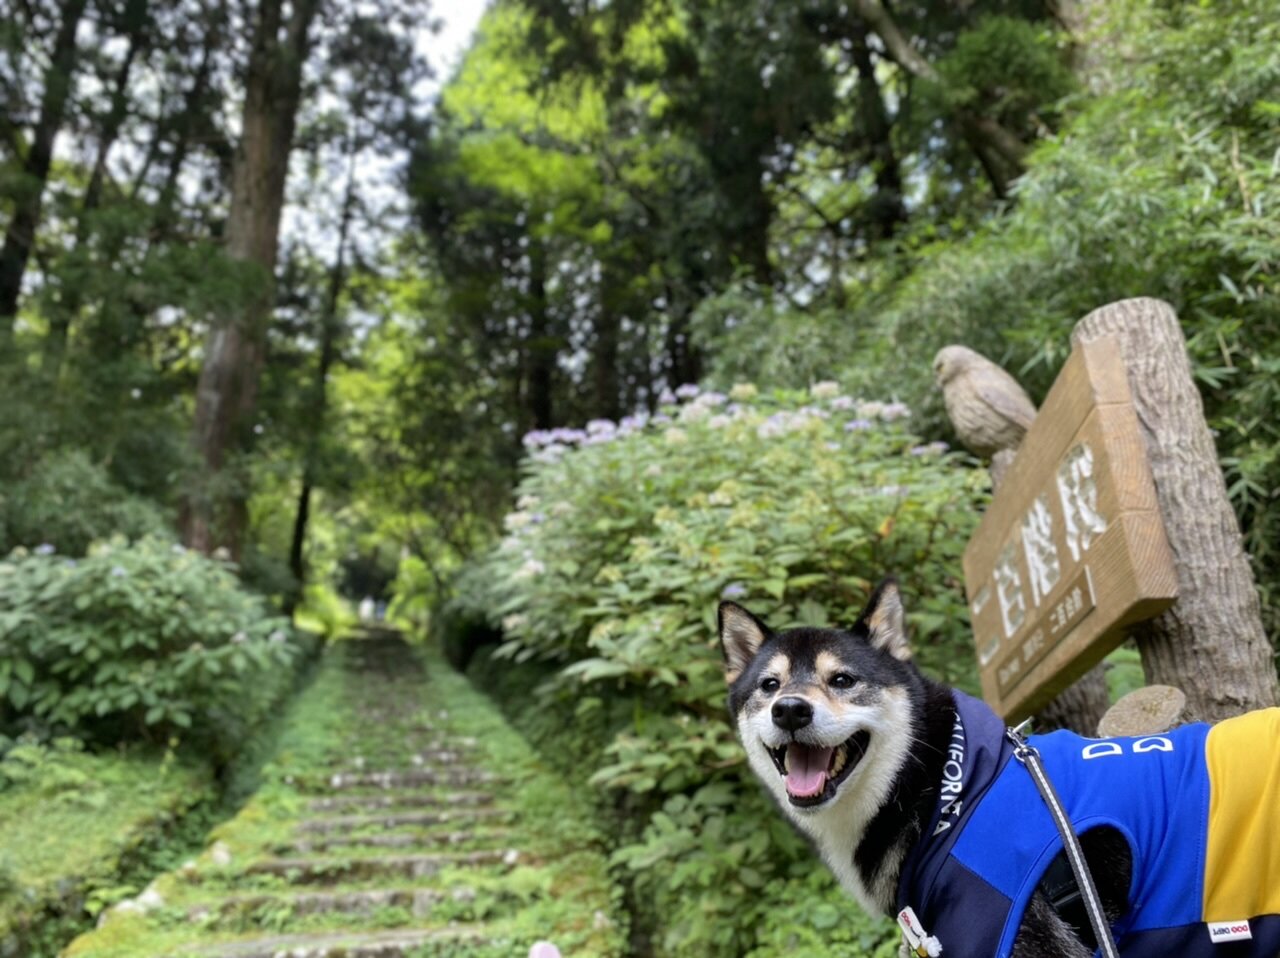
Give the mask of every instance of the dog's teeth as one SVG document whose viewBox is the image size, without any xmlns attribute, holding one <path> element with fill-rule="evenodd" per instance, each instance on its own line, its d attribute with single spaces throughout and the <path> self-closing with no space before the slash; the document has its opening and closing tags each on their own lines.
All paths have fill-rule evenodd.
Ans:
<svg viewBox="0 0 1280 958">
<path fill-rule="evenodd" d="M 847 753 L 846 747 L 842 745 L 836 749 L 833 760 L 831 771 L 831 775 L 838 775 L 844 766 L 846 761 Z"/>
<path fill-rule="evenodd" d="M 784 768 L 785 768 L 787 774 L 790 774 L 792 770 L 791 767 L 792 762 L 791 757 L 792 750 L 788 748 L 784 750 L 783 757 Z"/>
</svg>

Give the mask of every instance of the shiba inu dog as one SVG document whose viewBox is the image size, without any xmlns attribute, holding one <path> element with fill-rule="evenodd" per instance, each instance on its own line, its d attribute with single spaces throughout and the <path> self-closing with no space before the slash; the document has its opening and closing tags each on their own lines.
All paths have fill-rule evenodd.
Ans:
<svg viewBox="0 0 1280 958">
<path fill-rule="evenodd" d="M 911 661 L 899 589 L 891 579 L 878 587 L 858 621 L 848 629 L 798 628 L 775 632 L 741 605 L 723 601 L 718 620 L 732 717 L 752 768 L 785 815 L 807 837 L 843 887 L 870 912 L 898 916 L 909 908 L 932 941 L 922 953 L 952 958 L 1088 958 L 1097 946 L 1050 815 L 994 712 L 978 700 L 926 678 Z M 1280 956 L 1280 709 L 1268 709 L 1213 726 L 1192 725 L 1158 736 L 1094 740 L 1063 732 L 1031 737 L 1076 829 L 1119 949 L 1126 958 Z"/>
</svg>

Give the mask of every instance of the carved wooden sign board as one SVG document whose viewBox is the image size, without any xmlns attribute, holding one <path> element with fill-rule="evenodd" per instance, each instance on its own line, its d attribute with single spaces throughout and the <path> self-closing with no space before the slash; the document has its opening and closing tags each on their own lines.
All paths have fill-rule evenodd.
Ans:
<svg viewBox="0 0 1280 958">
<path fill-rule="evenodd" d="M 1123 627 L 1160 613 L 1177 599 L 1177 578 L 1117 339 L 1105 337 L 1089 344 L 1078 344 L 1061 371 L 964 554 L 963 565 L 985 700 L 1010 722 L 1035 712 L 1096 664 L 1123 639 Z"/>
</svg>

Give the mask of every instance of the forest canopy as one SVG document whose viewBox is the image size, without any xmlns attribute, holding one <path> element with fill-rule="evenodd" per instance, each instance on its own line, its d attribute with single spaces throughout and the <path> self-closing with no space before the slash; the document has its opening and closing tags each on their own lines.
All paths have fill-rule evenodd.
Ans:
<svg viewBox="0 0 1280 958">
<path fill-rule="evenodd" d="M 225 548 L 249 582 L 293 608 L 305 588 L 357 588 L 424 608 L 450 594 L 453 570 L 493 538 L 510 497 L 526 433 L 658 410 L 665 391 L 687 383 L 794 388 L 833 377 L 854 393 L 909 401 L 922 434 L 946 439 L 926 360 L 945 341 L 965 341 L 1007 364 L 1041 395 L 1064 356 L 1069 325 L 1090 308 L 1130 294 L 1159 294 L 1180 310 L 1235 502 L 1271 609 L 1276 465 L 1270 345 L 1275 326 L 1276 26 L 1263 3 L 806 2 L 743 4 L 642 0 L 605 4 L 504 0 L 489 7 L 460 63 L 444 76 L 423 52 L 434 13 L 426 4 L 116 0 L 41 0 L 17 5 L 0 32 L 4 125 L 0 139 L 0 362 L 3 366 L 0 538 L 6 548 L 48 542 L 74 553 L 113 531 L 137 535 L 165 526 L 200 552 Z"/>
</svg>

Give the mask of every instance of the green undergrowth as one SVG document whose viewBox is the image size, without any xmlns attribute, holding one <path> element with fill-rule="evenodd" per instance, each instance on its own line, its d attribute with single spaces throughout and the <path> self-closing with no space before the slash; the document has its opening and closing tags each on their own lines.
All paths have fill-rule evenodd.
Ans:
<svg viewBox="0 0 1280 958">
<path fill-rule="evenodd" d="M 211 825 L 237 808 L 258 784 L 262 764 L 273 748 L 281 727 L 277 716 L 258 725 L 228 764 L 216 769 L 207 756 L 175 739 L 166 750 L 133 746 L 93 752 L 73 737 L 46 742 L 21 739 L 0 758 L 0 957 L 7 958 L 52 958 L 106 908 L 143 890 L 153 877 L 198 852 Z M 303 685 L 312 673 L 319 641 L 314 637 L 302 635 L 296 687 Z"/>
<path fill-rule="evenodd" d="M 657 417 L 526 436 L 530 452 L 504 539 L 459 576 L 458 595 L 437 618 L 441 643 L 504 708 L 578 791 L 598 793 L 614 869 L 630 890 L 636 953 L 675 958 L 794 958 L 805 951 L 874 954 L 893 945 L 892 927 L 857 908 L 762 792 L 726 714 L 722 656 L 716 640 L 716 607 L 723 598 L 737 599 L 774 626 L 852 624 L 877 580 L 892 573 L 902 584 L 916 661 L 933 677 L 974 690 L 972 641 L 958 572 L 964 547 L 985 502 L 986 476 L 940 443 L 924 443 L 904 426 L 911 411 L 901 403 L 848 396 L 827 381 L 807 390 L 762 392 L 749 384 L 737 384 L 729 396 L 683 387 Z M 502 642 L 486 657 L 474 645 L 498 633 Z"/>
<path fill-rule="evenodd" d="M 22 763 L 28 776 L 0 794 L 0 955 L 27 958 L 53 958 L 62 942 L 105 906 L 136 891 L 164 847 L 181 844 L 190 822 L 208 823 L 194 812 L 212 805 L 216 792 L 211 769 L 200 762 L 138 751 L 96 755 L 64 747 L 55 749 L 31 745 L 9 751 L 2 765 L 11 773 Z"/>
</svg>

